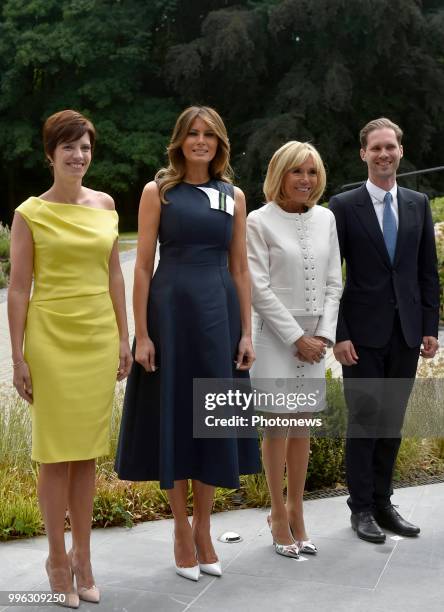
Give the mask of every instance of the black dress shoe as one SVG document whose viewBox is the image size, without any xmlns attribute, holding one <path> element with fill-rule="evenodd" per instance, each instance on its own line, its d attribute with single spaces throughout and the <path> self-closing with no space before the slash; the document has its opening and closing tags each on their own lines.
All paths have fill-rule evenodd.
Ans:
<svg viewBox="0 0 444 612">
<path fill-rule="evenodd" d="M 420 532 L 420 528 L 404 519 L 397 511 L 393 505 L 389 505 L 384 508 L 376 509 L 374 512 L 375 519 L 380 526 L 402 536 L 410 537 L 417 536 Z"/>
<path fill-rule="evenodd" d="M 386 538 L 385 534 L 378 525 L 371 511 L 361 511 L 363 512 L 351 513 L 351 522 L 352 528 L 356 531 L 359 538 L 374 543 L 384 543 Z"/>
</svg>

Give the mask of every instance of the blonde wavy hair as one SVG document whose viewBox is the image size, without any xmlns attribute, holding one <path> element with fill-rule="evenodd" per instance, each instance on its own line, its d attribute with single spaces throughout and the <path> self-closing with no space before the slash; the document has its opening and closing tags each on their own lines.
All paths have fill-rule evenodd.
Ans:
<svg viewBox="0 0 444 612">
<path fill-rule="evenodd" d="M 167 204 L 166 192 L 182 181 L 186 172 L 186 162 L 182 150 L 182 146 L 195 119 L 199 117 L 214 131 L 218 139 L 218 145 L 216 154 L 209 165 L 209 177 L 231 183 L 234 175 L 229 163 L 230 151 L 230 144 L 225 126 L 221 117 L 213 108 L 205 106 L 192 106 L 185 109 L 177 119 L 167 150 L 169 163 L 167 167 L 159 170 L 154 177 L 158 186 L 161 203 Z"/>
<path fill-rule="evenodd" d="M 318 178 L 317 185 L 310 195 L 310 199 L 307 203 L 308 208 L 314 206 L 318 201 L 325 189 L 326 183 L 326 174 L 323 162 L 317 150 L 310 144 L 306 142 L 289 141 L 277 150 L 273 155 L 269 163 L 266 176 L 263 187 L 263 191 L 267 202 L 273 201 L 280 205 L 284 204 L 285 198 L 282 187 L 284 176 L 289 170 L 297 168 L 303 164 L 310 155 L 312 157 Z"/>
</svg>

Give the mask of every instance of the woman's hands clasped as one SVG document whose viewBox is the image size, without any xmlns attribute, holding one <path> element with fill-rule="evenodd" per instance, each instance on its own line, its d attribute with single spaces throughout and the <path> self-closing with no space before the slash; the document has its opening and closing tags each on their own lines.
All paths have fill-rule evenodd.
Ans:
<svg viewBox="0 0 444 612">
<path fill-rule="evenodd" d="M 325 339 L 317 336 L 302 335 L 295 343 L 297 349 L 295 356 L 302 361 L 307 362 L 311 364 L 320 362 L 324 358 L 327 346 Z"/>
<path fill-rule="evenodd" d="M 12 366 L 14 367 L 13 378 L 13 384 L 20 396 L 32 405 L 33 399 L 32 382 L 29 367 L 26 361 L 22 360 L 19 364 Z"/>
<path fill-rule="evenodd" d="M 120 381 L 126 378 L 129 374 L 133 361 L 128 339 L 120 340 L 119 357 L 119 365 L 117 375 L 117 380 Z"/>
<path fill-rule="evenodd" d="M 156 371 L 155 358 L 155 347 L 153 341 L 148 337 L 140 339 L 136 339 L 135 361 L 144 367 L 144 368 L 148 373 Z"/>
<path fill-rule="evenodd" d="M 236 370 L 249 370 L 252 366 L 256 358 L 253 347 L 251 337 L 249 336 L 242 336 L 238 348 L 238 352 L 236 360 Z"/>
</svg>

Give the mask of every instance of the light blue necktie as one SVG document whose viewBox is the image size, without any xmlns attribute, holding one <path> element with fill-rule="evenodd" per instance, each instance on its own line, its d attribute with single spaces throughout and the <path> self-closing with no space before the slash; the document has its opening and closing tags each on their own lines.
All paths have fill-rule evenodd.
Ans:
<svg viewBox="0 0 444 612">
<path fill-rule="evenodd" d="M 387 192 L 384 197 L 383 224 L 383 234 L 386 247 L 391 261 L 393 264 L 397 238 L 397 228 L 395 216 L 391 206 L 392 196 L 390 192 Z"/>
</svg>

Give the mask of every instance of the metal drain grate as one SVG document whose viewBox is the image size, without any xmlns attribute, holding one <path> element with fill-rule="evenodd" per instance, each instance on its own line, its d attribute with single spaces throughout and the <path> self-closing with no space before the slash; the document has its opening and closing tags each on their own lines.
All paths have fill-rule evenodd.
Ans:
<svg viewBox="0 0 444 612">
<path fill-rule="evenodd" d="M 395 489 L 432 484 L 444 483 L 444 475 L 440 475 L 438 476 L 426 476 L 415 478 L 401 480 L 393 483 Z M 327 498 L 348 495 L 348 490 L 346 486 L 333 489 L 327 489 L 304 493 L 304 500 L 310 500 Z"/>
</svg>

